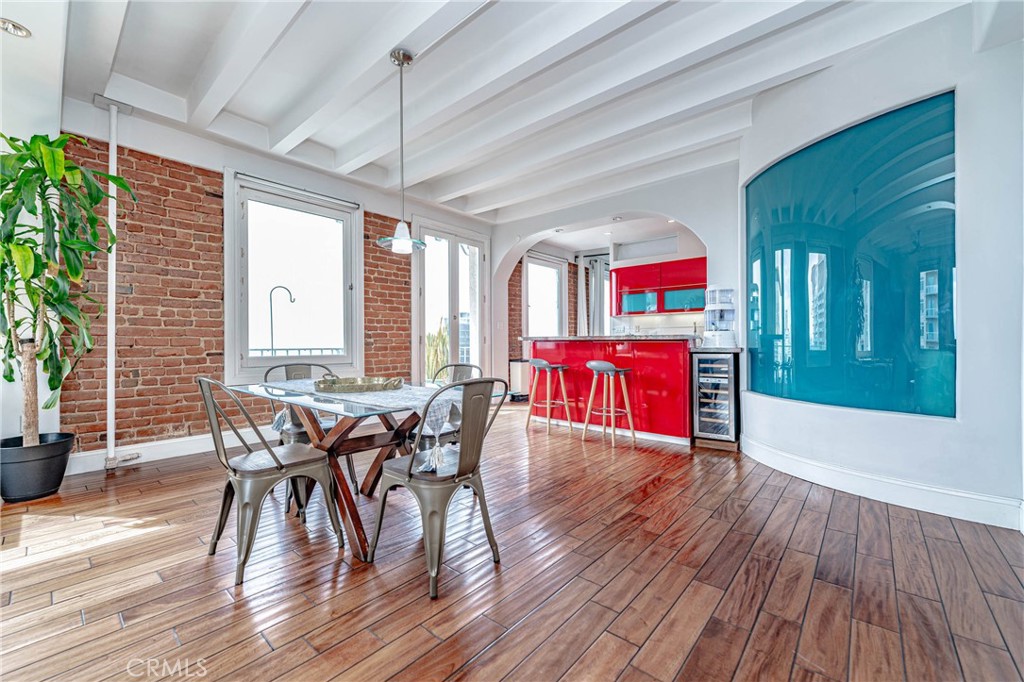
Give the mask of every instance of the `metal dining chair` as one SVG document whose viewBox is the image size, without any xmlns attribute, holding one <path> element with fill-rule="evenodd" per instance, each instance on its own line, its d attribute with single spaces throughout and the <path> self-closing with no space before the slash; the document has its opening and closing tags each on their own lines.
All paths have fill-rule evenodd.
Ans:
<svg viewBox="0 0 1024 682">
<path fill-rule="evenodd" d="M 438 440 L 443 444 L 456 443 L 459 437 L 459 427 L 461 420 L 461 413 L 458 405 L 454 403 L 440 434 L 435 434 L 431 431 L 429 426 L 424 425 L 421 441 L 421 447 L 432 448 Z M 462 381 L 483 377 L 483 369 L 477 365 L 465 363 L 452 363 L 440 367 L 433 375 L 431 383 L 440 386 Z M 447 379 L 440 379 L 447 372 Z M 410 434 L 410 440 L 415 439 L 414 435 Z"/>
<path fill-rule="evenodd" d="M 329 367 L 316 363 L 285 363 L 269 367 L 264 374 L 264 382 L 276 380 L 310 379 L 314 377 L 314 370 L 321 370 L 321 376 L 334 373 Z M 288 419 L 281 433 L 280 445 L 294 442 L 309 443 L 310 439 L 293 406 L 287 406 Z M 286 513 L 290 512 L 292 499 L 296 501 L 296 515 L 304 522 L 305 510 L 309 487 L 300 479 L 291 479 L 288 484 L 285 508 Z M 345 457 L 350 478 L 354 491 L 358 490 L 358 482 L 352 457 Z M 327 433 L 336 423 L 336 416 L 318 416 L 321 427 Z M 279 409 L 276 401 L 271 400 L 272 408 L 276 415 Z"/>
<path fill-rule="evenodd" d="M 464 381 L 475 378 L 479 378 L 483 377 L 483 371 L 481 367 L 475 364 L 463 363 L 451 363 L 440 367 L 434 374 L 432 378 L 432 383 L 441 385 L 438 380 L 447 370 L 447 380 L 443 380 L 443 384 Z"/>
<path fill-rule="evenodd" d="M 443 553 L 448 509 L 454 495 L 464 486 L 472 488 L 478 499 L 484 526 L 495 564 L 500 562 L 498 547 L 491 526 L 486 503 L 483 483 L 479 467 L 485 438 L 508 394 L 508 384 L 499 378 L 479 378 L 449 384 L 437 390 L 426 403 L 414 443 L 413 454 L 386 461 L 382 470 L 378 514 L 367 561 L 372 562 L 379 539 L 388 493 L 396 487 L 406 487 L 417 501 L 421 513 L 431 598 L 437 598 L 437 581 Z M 419 451 L 419 443 L 425 418 L 435 400 L 450 391 L 461 391 L 462 430 L 459 445 L 444 445 L 447 457 L 436 472 L 417 471 L 430 455 L 430 451 Z M 496 383 L 502 386 L 500 400 L 492 407 Z"/>
<path fill-rule="evenodd" d="M 218 520 L 210 542 L 209 555 L 215 554 L 217 544 L 224 530 L 233 499 L 237 505 L 237 540 L 238 556 L 235 580 L 236 586 L 243 582 L 245 565 L 251 553 L 260 518 L 262 506 L 268 494 L 278 483 L 298 477 L 312 479 L 321 485 L 330 520 L 340 548 L 344 546 L 343 534 L 334 495 L 335 480 L 326 453 L 308 444 L 292 443 L 272 447 L 263 436 L 259 428 L 238 397 L 224 384 L 208 378 L 199 377 L 198 382 L 218 459 L 227 471 L 227 481 L 224 489 Z M 261 447 L 255 449 L 247 443 L 214 395 L 215 388 L 224 394 L 258 437 Z M 222 434 L 222 422 L 228 426 L 245 448 L 246 454 L 228 457 Z"/>
</svg>

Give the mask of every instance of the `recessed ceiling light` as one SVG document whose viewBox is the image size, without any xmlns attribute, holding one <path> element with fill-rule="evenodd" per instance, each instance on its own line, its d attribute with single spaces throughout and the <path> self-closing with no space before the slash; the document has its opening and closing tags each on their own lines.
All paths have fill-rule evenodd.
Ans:
<svg viewBox="0 0 1024 682">
<path fill-rule="evenodd" d="M 614 216 L 610 219 L 614 222 L 619 222 L 623 220 L 624 219 L 620 216 Z"/>
<path fill-rule="evenodd" d="M 22 38 L 27 38 L 31 36 L 31 31 L 24 26 L 12 20 L 0 17 L 0 29 L 14 36 Z"/>
</svg>

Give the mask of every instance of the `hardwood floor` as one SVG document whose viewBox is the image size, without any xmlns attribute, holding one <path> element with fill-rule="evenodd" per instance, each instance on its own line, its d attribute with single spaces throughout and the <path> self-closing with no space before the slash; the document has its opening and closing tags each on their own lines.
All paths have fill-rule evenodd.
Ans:
<svg viewBox="0 0 1024 682">
<path fill-rule="evenodd" d="M 450 515 L 439 599 L 429 600 L 419 515 L 408 492 L 391 494 L 375 565 L 363 564 L 335 546 L 318 490 L 305 527 L 283 513 L 283 489 L 268 500 L 244 585 L 235 588 L 234 514 L 215 557 L 206 553 L 225 477 L 213 454 L 166 460 L 130 469 L 68 477 L 58 498 L 2 507 L 2 677 L 5 681 L 134 679 L 335 680 L 901 680 L 1020 680 L 1024 663 L 1024 537 L 1019 533 L 888 505 L 803 482 L 736 454 L 642 442 L 613 450 L 596 435 L 583 445 L 563 429 L 523 428 L 524 412 L 514 407 L 502 413 L 488 441 L 483 473 L 502 562 L 493 565 L 474 497 L 468 490 L 458 494 Z M 373 529 L 377 500 L 359 496 L 358 505 L 368 532 Z M 356 458 L 361 474 L 373 455 Z"/>
</svg>

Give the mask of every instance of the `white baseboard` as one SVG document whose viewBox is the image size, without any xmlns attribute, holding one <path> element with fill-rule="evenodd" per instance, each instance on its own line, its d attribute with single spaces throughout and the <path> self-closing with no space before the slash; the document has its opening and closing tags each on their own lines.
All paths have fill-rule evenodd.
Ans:
<svg viewBox="0 0 1024 682">
<path fill-rule="evenodd" d="M 637 438 L 686 446 L 691 444 L 690 439 L 682 437 L 676 437 L 639 431 L 636 431 Z M 619 437 L 631 438 L 631 434 L 628 429 L 616 428 L 616 435 Z M 546 417 L 532 415 L 533 424 L 530 426 L 543 424 L 546 425 Z M 552 417 L 551 424 L 563 427 L 567 427 L 569 423 L 565 420 Z M 601 433 L 601 424 L 588 424 L 588 433 L 594 432 Z M 582 424 L 574 421 L 573 426 L 574 429 L 582 429 Z M 611 430 L 609 427 L 609 434 Z"/>
<path fill-rule="evenodd" d="M 149 442 L 118 446 L 114 449 L 117 455 L 140 454 L 139 458 L 131 461 L 131 465 L 176 457 L 214 451 L 213 439 L 209 433 L 195 436 L 181 437 Z M 69 459 L 66 475 L 70 475 L 103 470 L 107 449 L 73 453 Z M 233 432 L 228 431 L 223 434 L 226 447 L 234 447 L 242 445 Z M 268 426 L 260 428 L 264 436 L 271 444 L 277 441 L 279 435 Z M 243 429 L 240 434 L 251 444 L 259 441 L 253 429 Z"/>
<path fill-rule="evenodd" d="M 967 520 L 1020 530 L 1024 527 L 1024 501 L 1016 499 L 946 488 L 855 470 L 813 460 L 783 451 L 742 435 L 741 451 L 757 461 L 788 474 L 825 486 L 884 502 Z"/>
</svg>

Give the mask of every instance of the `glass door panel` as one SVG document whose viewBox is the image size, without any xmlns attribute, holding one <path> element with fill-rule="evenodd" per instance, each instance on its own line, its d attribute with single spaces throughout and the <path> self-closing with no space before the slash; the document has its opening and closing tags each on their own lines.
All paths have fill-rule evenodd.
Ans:
<svg viewBox="0 0 1024 682">
<path fill-rule="evenodd" d="M 733 440 L 735 436 L 735 420 L 733 396 L 733 356 L 722 354 L 694 354 L 695 417 L 694 434 L 698 437 Z"/>
<path fill-rule="evenodd" d="M 423 381 L 431 381 L 442 366 L 452 363 L 466 363 L 482 366 L 484 354 L 483 314 L 484 296 L 484 267 L 483 244 L 444 232 L 424 231 L 422 237 L 427 246 L 423 253 L 421 317 L 422 321 L 421 350 Z"/>
<path fill-rule="evenodd" d="M 451 244 L 448 239 L 435 235 L 423 235 L 427 246 L 424 251 L 423 324 L 424 377 L 428 382 L 440 368 L 451 361 L 450 321 L 452 309 L 451 305 L 450 276 L 451 266 L 450 251 Z"/>
<path fill-rule="evenodd" d="M 482 349 L 482 339 L 480 313 L 481 309 L 481 249 L 477 246 L 459 242 L 457 260 L 459 284 L 458 298 L 459 332 L 455 341 L 454 355 L 457 362 L 481 365 Z"/>
</svg>

